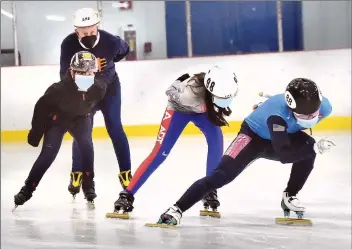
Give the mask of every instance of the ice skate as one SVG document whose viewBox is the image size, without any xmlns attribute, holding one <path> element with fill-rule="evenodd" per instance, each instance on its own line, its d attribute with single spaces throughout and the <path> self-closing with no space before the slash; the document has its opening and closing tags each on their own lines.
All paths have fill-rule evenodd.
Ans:
<svg viewBox="0 0 352 249">
<path fill-rule="evenodd" d="M 166 212 L 161 215 L 157 223 L 146 223 L 145 226 L 152 227 L 174 228 L 176 228 L 176 226 L 180 224 L 180 221 L 182 217 L 182 211 L 175 205 L 171 207 L 166 211 Z"/>
<path fill-rule="evenodd" d="M 131 170 L 127 170 L 129 171 L 124 171 L 119 173 L 118 178 L 119 176 L 120 183 L 123 189 L 125 190 L 128 186 L 132 177 L 131 172 Z"/>
<path fill-rule="evenodd" d="M 95 208 L 94 204 L 94 200 L 97 196 L 95 192 L 95 183 L 93 179 L 93 175 L 88 172 L 86 172 L 83 174 L 82 181 L 82 188 L 86 201 L 87 199 L 87 204 L 89 209 L 93 209 Z"/>
<path fill-rule="evenodd" d="M 302 218 L 304 217 L 305 207 L 300 203 L 299 199 L 295 196 L 289 196 L 288 192 L 284 192 L 282 197 L 281 206 L 284 212 L 284 218 L 275 218 L 276 224 L 291 225 L 312 225 L 312 224 L 311 220 L 306 219 Z M 290 218 L 290 213 L 291 211 L 296 213 L 297 217 L 298 218 Z"/>
<path fill-rule="evenodd" d="M 128 213 L 132 212 L 133 208 L 134 197 L 131 194 L 124 190 L 125 191 L 120 192 L 120 194 L 119 198 L 114 204 L 114 212 L 112 213 L 108 213 L 107 212 L 106 217 L 109 218 L 130 219 L 130 214 Z"/>
<path fill-rule="evenodd" d="M 13 212 L 19 205 L 22 205 L 29 200 L 32 196 L 33 191 L 28 188 L 27 186 L 23 186 L 18 194 L 17 193 L 14 197 L 15 208 L 14 206 Z"/>
<path fill-rule="evenodd" d="M 217 194 L 217 190 L 214 190 L 206 195 L 202 201 L 205 209 L 200 211 L 200 216 L 208 216 L 218 218 L 222 217 L 221 216 L 221 215 L 217 210 L 217 209 L 220 205 L 220 203 L 218 200 Z M 211 210 L 208 209 L 210 208 Z"/>
<path fill-rule="evenodd" d="M 71 194 L 73 198 L 73 201 L 75 201 L 75 198 L 76 196 L 80 191 L 81 186 L 82 182 L 82 177 L 83 173 L 81 172 L 71 172 L 71 177 L 70 182 L 68 188 L 68 190 Z"/>
</svg>

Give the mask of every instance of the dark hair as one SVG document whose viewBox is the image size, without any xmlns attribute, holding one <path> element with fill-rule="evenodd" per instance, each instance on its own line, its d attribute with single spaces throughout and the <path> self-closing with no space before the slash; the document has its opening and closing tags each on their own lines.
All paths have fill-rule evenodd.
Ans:
<svg viewBox="0 0 352 249">
<path fill-rule="evenodd" d="M 208 117 L 211 122 L 217 126 L 229 126 L 228 122 L 225 120 L 224 116 L 229 116 L 232 112 L 230 108 L 221 108 L 216 106 L 213 102 L 213 97 L 211 93 L 207 90 L 205 89 L 205 96 L 206 112 Z M 205 73 L 199 73 L 194 75 L 192 78 L 195 79 L 196 83 L 197 83 L 196 87 L 201 87 L 205 88 L 204 86 L 204 81 Z M 197 91 L 196 90 L 195 95 Z"/>
</svg>

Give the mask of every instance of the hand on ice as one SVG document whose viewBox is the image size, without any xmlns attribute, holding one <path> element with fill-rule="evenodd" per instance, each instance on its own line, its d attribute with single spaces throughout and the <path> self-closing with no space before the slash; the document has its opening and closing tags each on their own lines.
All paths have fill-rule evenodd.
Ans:
<svg viewBox="0 0 352 249">
<path fill-rule="evenodd" d="M 327 138 L 322 138 L 324 139 L 321 139 L 317 142 L 314 145 L 314 149 L 317 154 L 322 154 L 327 152 L 330 151 L 331 148 L 336 146 L 334 142 Z"/>
</svg>

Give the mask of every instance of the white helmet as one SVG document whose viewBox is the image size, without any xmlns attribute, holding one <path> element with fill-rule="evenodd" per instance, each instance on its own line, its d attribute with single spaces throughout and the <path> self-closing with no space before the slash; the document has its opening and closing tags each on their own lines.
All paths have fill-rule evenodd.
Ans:
<svg viewBox="0 0 352 249">
<path fill-rule="evenodd" d="M 229 107 L 233 99 L 237 94 L 238 90 L 237 77 L 233 72 L 218 66 L 214 66 L 205 74 L 204 83 L 205 87 L 213 96 L 213 103 L 219 107 L 224 108 Z"/>
<path fill-rule="evenodd" d="M 91 8 L 81 8 L 74 13 L 73 20 L 73 25 L 76 27 L 87 27 L 95 25 L 99 23 L 100 21 L 100 19 L 98 11 Z"/>
</svg>

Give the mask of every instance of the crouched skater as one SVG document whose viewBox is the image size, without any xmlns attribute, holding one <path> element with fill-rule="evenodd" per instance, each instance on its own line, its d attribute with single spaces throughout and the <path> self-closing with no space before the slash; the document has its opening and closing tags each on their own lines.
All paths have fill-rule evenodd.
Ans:
<svg viewBox="0 0 352 249">
<path fill-rule="evenodd" d="M 322 96 L 321 92 L 315 82 L 304 78 L 296 78 L 289 83 L 284 94 L 274 95 L 256 108 L 243 122 L 240 131 L 223 156 L 219 165 L 211 174 L 193 183 L 190 187 L 176 203 L 160 216 L 158 224 L 179 225 L 183 213 L 204 197 L 208 193 L 222 187 L 231 182 L 250 164 L 258 158 L 263 158 L 280 162 L 284 164 L 292 163 L 291 174 L 286 188 L 283 192 L 281 204 L 285 217 L 289 217 L 290 211 L 294 211 L 299 219 L 303 218 L 305 208 L 296 196 L 303 187 L 313 169 L 316 155 L 329 151 L 335 144 L 327 139 L 316 140 L 302 130 L 311 128 L 323 119 L 330 115 L 332 108 L 328 99 Z"/>
<path fill-rule="evenodd" d="M 137 169 L 131 181 L 126 189 L 120 193 L 119 199 L 114 203 L 115 213 L 106 214 L 110 217 L 122 218 L 120 214 L 115 214 L 122 210 L 126 213 L 131 212 L 133 208 L 134 197 L 137 192 L 158 167 L 162 164 L 169 154 L 187 125 L 190 122 L 194 123 L 202 132 L 205 136 L 208 147 L 206 169 L 206 175 L 210 175 L 213 170 L 217 167 L 221 159 L 223 152 L 223 135 L 220 127 L 228 125 L 225 117 L 231 115 L 230 105 L 237 93 L 238 89 L 238 85 L 236 75 L 231 71 L 215 65 L 204 73 L 198 73 L 194 75 L 185 74 L 181 76 L 167 89 L 166 94 L 169 98 L 167 107 L 162 119 L 159 132 L 153 150 Z M 215 189 L 202 198 L 205 210 L 201 211 L 201 215 L 208 215 L 215 216 L 219 215 L 217 208 L 220 203 Z M 215 212 L 208 211 L 209 207 Z"/>
<path fill-rule="evenodd" d="M 22 205 L 31 198 L 33 193 L 38 185 L 43 176 L 55 159 L 59 151 L 65 133 L 69 132 L 78 144 L 82 156 L 84 168 L 83 181 L 83 190 L 85 197 L 89 203 L 93 203 L 94 198 L 96 197 L 94 185 L 94 173 L 93 169 L 94 155 L 92 139 L 92 108 L 104 97 L 106 90 L 106 82 L 94 76 L 98 69 L 98 65 L 96 57 L 92 53 L 85 51 L 74 53 L 70 63 L 70 67 L 67 71 L 65 76 L 60 82 L 52 84 L 46 91 L 44 95 L 38 100 L 35 106 L 32 121 L 32 127 L 28 135 L 28 143 L 34 147 L 38 146 L 42 137 L 45 136 L 40 154 L 33 166 L 25 182 L 19 193 L 14 196 L 15 207 Z"/>
</svg>

